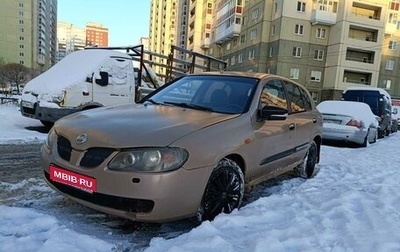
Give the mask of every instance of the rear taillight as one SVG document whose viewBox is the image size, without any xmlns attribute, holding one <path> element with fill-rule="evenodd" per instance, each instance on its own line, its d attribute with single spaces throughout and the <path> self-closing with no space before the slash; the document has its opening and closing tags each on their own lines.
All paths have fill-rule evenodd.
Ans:
<svg viewBox="0 0 400 252">
<path fill-rule="evenodd" d="M 352 119 L 345 125 L 349 126 L 358 127 L 356 128 L 361 128 L 363 127 L 362 123 L 356 120 Z"/>
</svg>

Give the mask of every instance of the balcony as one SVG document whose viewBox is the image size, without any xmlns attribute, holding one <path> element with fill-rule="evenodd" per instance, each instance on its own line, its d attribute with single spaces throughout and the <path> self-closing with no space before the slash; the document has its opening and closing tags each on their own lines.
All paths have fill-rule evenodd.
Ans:
<svg viewBox="0 0 400 252">
<path fill-rule="evenodd" d="M 314 9 L 312 12 L 311 21 L 312 24 L 319 24 L 326 25 L 330 26 L 336 24 L 336 22 L 337 14 L 332 12 L 322 10 L 318 10 Z"/>
<path fill-rule="evenodd" d="M 215 43 L 221 43 L 234 37 L 238 37 L 240 35 L 241 29 L 241 25 L 239 24 L 232 24 L 227 28 L 223 27 L 226 25 L 222 25 L 216 28 L 215 37 Z"/>
<path fill-rule="evenodd" d="M 362 72 L 358 72 L 346 70 L 344 72 L 343 82 L 346 83 L 356 84 L 367 85 L 371 85 L 372 74 L 370 73 Z"/>
<path fill-rule="evenodd" d="M 356 40 L 372 42 L 377 42 L 378 32 L 378 30 L 364 27 L 358 26 L 350 25 L 348 36 L 348 38 L 354 39 Z"/>
<path fill-rule="evenodd" d="M 374 59 L 375 53 L 370 51 L 366 51 L 358 49 L 348 48 L 346 52 L 346 60 L 351 61 L 365 63 L 369 64 L 373 64 L 374 63 Z"/>
</svg>

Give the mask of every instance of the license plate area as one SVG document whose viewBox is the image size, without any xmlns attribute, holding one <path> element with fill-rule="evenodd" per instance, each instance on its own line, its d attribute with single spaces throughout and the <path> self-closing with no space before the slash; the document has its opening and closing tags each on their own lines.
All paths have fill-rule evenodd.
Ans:
<svg viewBox="0 0 400 252">
<path fill-rule="evenodd" d="M 71 186 L 90 193 L 96 192 L 97 186 L 96 179 L 91 177 L 86 176 L 81 174 L 69 171 L 51 164 L 49 169 L 50 173 L 50 180 L 67 185 Z"/>
</svg>

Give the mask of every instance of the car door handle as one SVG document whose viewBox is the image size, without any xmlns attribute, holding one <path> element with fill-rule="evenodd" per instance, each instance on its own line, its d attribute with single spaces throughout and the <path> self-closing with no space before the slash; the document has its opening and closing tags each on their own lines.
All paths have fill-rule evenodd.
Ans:
<svg viewBox="0 0 400 252">
<path fill-rule="evenodd" d="M 290 129 L 288 130 L 294 130 L 295 128 L 295 124 L 291 123 L 293 124 L 289 124 L 288 128 Z"/>
<path fill-rule="evenodd" d="M 317 121 L 316 117 L 315 119 L 314 117 L 312 120 L 313 123 L 316 123 Z"/>
</svg>

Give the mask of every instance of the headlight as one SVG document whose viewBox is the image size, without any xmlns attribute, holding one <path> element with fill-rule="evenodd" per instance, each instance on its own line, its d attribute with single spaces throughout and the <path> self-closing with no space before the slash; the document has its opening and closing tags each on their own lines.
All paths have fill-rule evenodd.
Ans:
<svg viewBox="0 0 400 252">
<path fill-rule="evenodd" d="M 124 150 L 119 153 L 112 159 L 108 165 L 109 170 L 122 171 L 152 172 L 162 172 L 174 170 L 179 168 L 187 161 L 188 157 L 188 153 L 186 150 L 179 148 L 144 148 L 140 149 Z"/>
<path fill-rule="evenodd" d="M 47 138 L 45 142 L 45 145 L 50 149 L 55 140 L 57 136 L 57 134 L 53 126 L 48 133 Z"/>
</svg>

